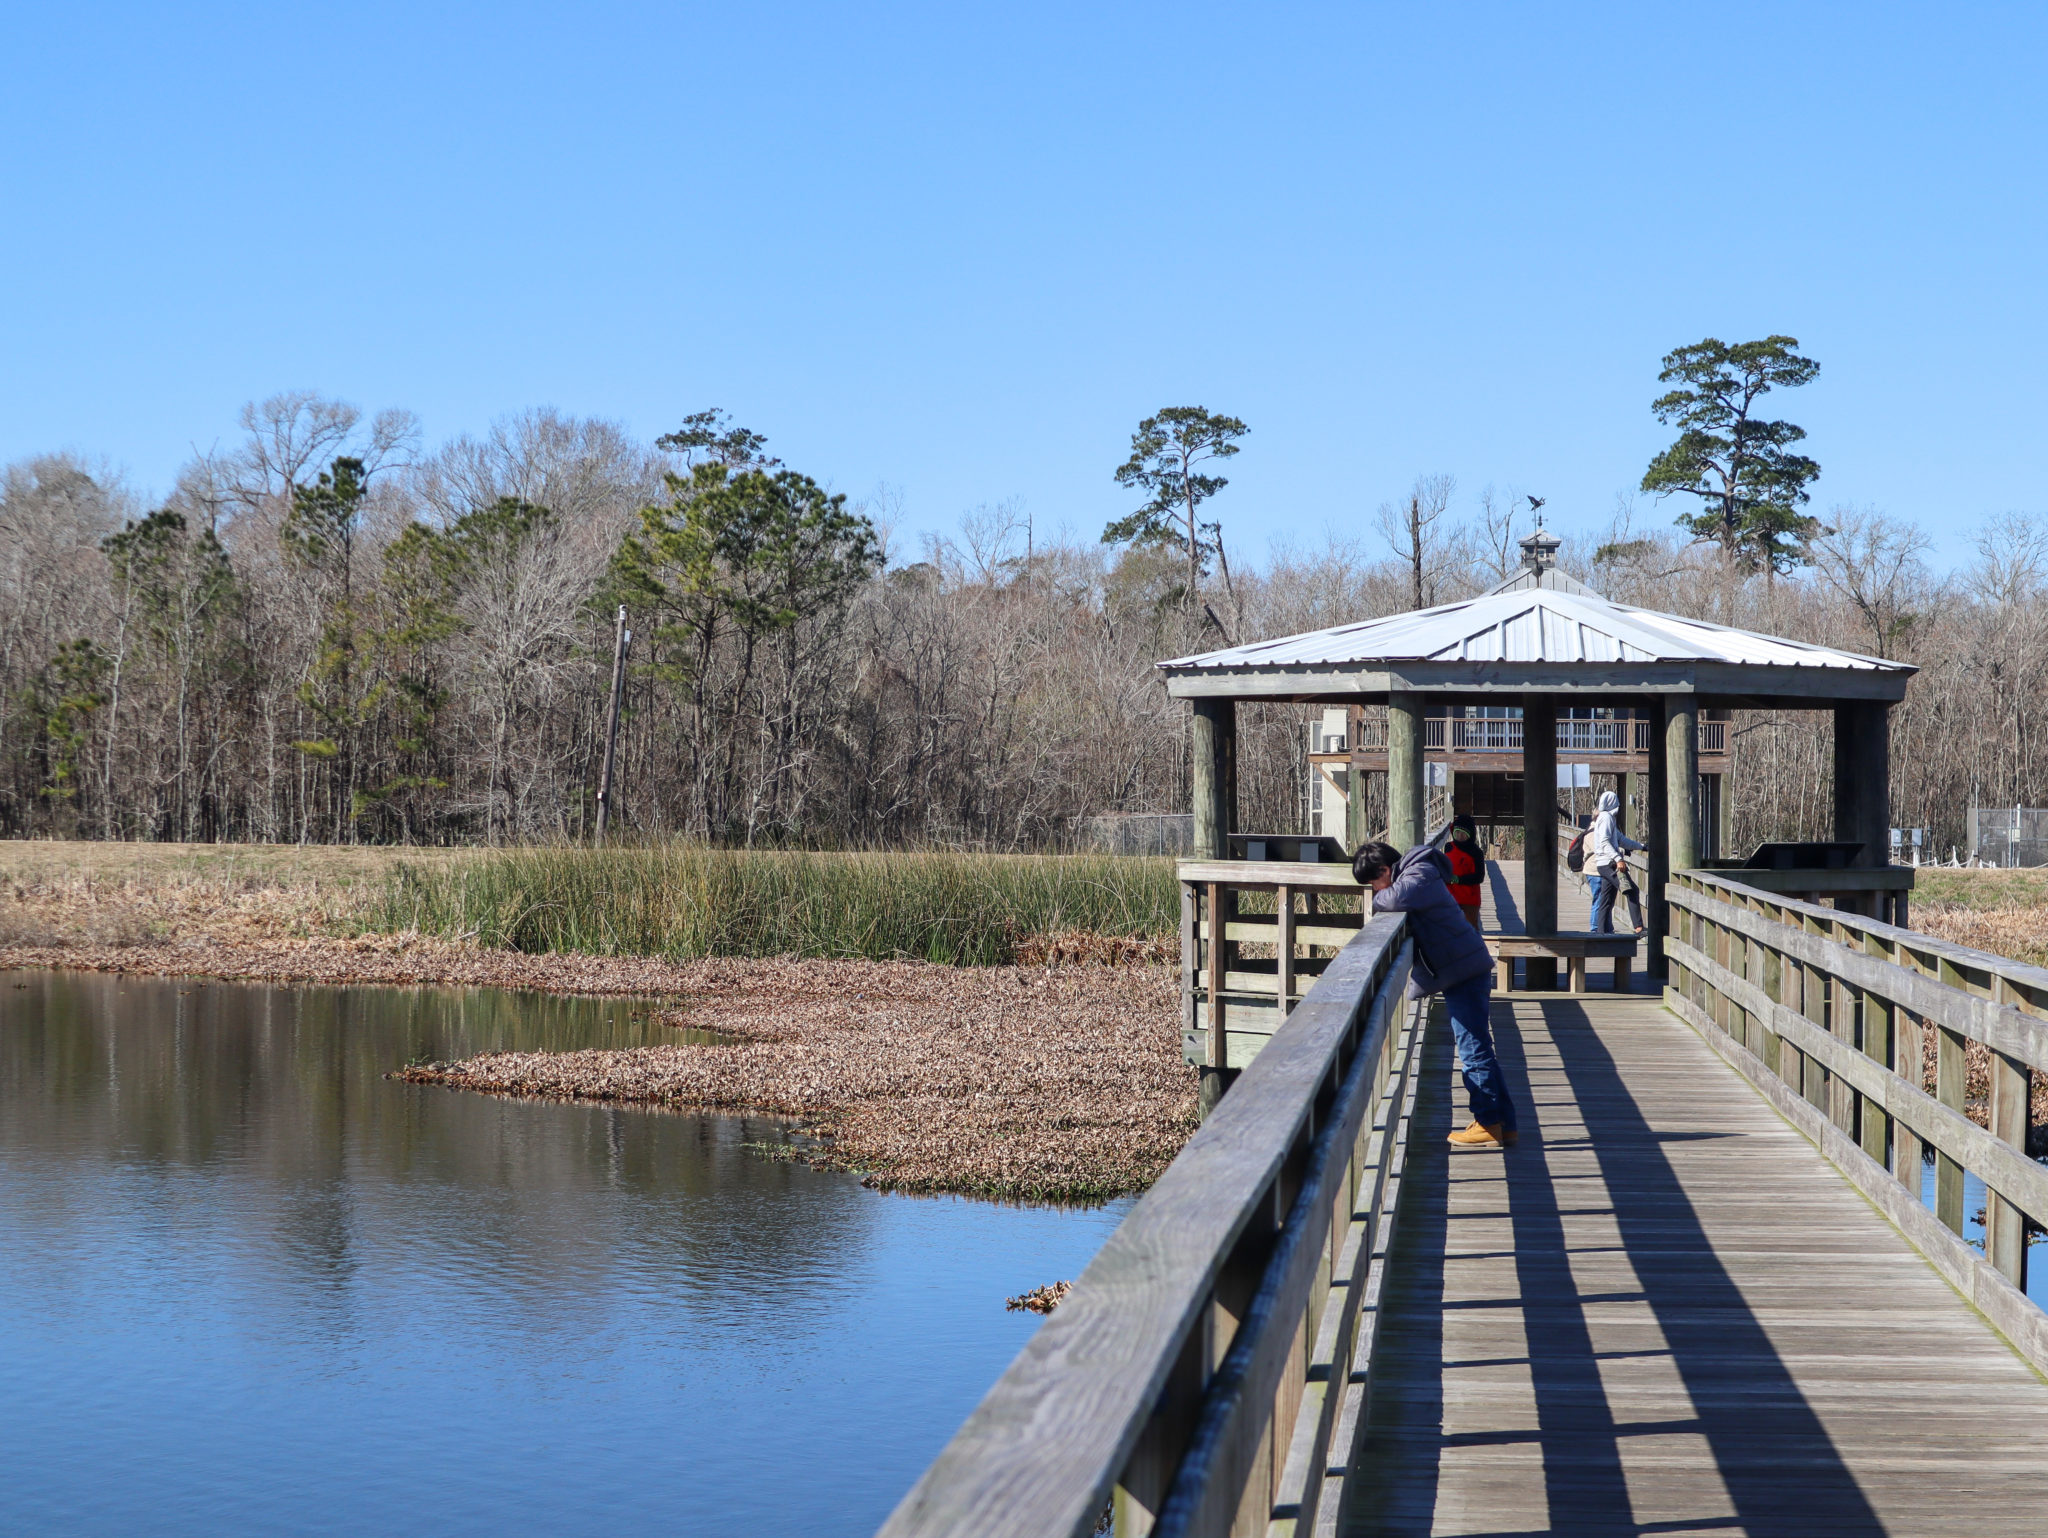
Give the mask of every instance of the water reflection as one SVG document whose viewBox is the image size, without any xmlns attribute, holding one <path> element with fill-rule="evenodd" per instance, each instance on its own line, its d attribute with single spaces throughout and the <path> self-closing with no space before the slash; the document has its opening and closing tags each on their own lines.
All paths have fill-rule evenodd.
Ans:
<svg viewBox="0 0 2048 1538">
<path fill-rule="evenodd" d="M 785 1136 L 773 1122 L 492 1098 L 387 1080 L 394 1065 L 495 1049 L 625 1044 L 666 1038 L 622 1002 L 409 990 L 290 989 L 64 974 L 0 975 L 0 1394 L 2 1525 L 84 1532 L 591 1531 L 867 1533 L 1019 1347 L 1035 1321 L 1001 1312 L 1002 1296 L 1080 1270 L 1119 1212 L 1050 1212 L 891 1197 L 745 1147 Z"/>
</svg>

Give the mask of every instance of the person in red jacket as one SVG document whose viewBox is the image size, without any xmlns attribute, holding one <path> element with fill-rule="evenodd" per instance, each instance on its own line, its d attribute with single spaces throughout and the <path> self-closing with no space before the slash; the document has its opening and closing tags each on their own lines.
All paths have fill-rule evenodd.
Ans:
<svg viewBox="0 0 2048 1538">
<path fill-rule="evenodd" d="M 1457 814 L 1452 821 L 1451 839 L 1445 851 L 1453 873 L 1447 884 L 1463 915 L 1475 931 L 1481 931 L 1481 902 L 1486 876 L 1484 855 L 1477 841 L 1474 820 L 1467 814 Z"/>
</svg>

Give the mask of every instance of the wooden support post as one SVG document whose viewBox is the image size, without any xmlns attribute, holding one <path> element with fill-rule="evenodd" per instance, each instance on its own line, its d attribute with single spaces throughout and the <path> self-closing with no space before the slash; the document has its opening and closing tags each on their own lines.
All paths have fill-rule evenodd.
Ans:
<svg viewBox="0 0 2048 1538">
<path fill-rule="evenodd" d="M 1193 856 L 1198 859 L 1220 860 L 1229 858 L 1228 838 L 1235 812 L 1235 731 L 1234 702 L 1228 699 L 1200 698 L 1192 701 L 1191 796 L 1193 819 Z"/>
<path fill-rule="evenodd" d="M 1669 820 L 1668 793 L 1667 735 L 1663 725 L 1663 704 L 1660 699 L 1648 713 L 1648 771 L 1646 779 L 1646 814 L 1641 838 L 1647 845 L 1648 882 L 1644 897 L 1646 904 L 1646 970 L 1653 979 L 1664 980 L 1669 976 L 1664 944 L 1671 931 L 1672 911 L 1664 895 L 1673 867 L 1665 830 Z"/>
<path fill-rule="evenodd" d="M 1856 992 L 1851 986 L 1838 977 L 1828 976 L 1827 983 L 1830 992 L 1829 1027 L 1831 1035 L 1853 1050 L 1857 1047 Z M 1858 1102 L 1861 1098 L 1846 1079 L 1836 1075 L 1830 1087 L 1830 1116 L 1840 1130 L 1853 1139 L 1858 1138 Z"/>
<path fill-rule="evenodd" d="M 1785 1003 L 1785 972 L 1782 956 L 1776 951 L 1767 947 L 1763 951 L 1761 965 L 1762 978 L 1761 985 L 1767 998 L 1778 1003 Z M 1795 1074 L 1787 1073 L 1784 1054 L 1795 1049 L 1785 1047 L 1777 1033 L 1765 1027 L 1762 1057 L 1768 1069 L 1782 1080 L 1796 1082 Z"/>
<path fill-rule="evenodd" d="M 1277 932 L 1276 936 L 1278 1005 L 1280 1017 L 1284 1020 L 1290 1014 L 1295 988 L 1295 935 L 1294 890 L 1283 883 L 1276 890 Z"/>
<path fill-rule="evenodd" d="M 1648 808 L 1646 775 L 1629 771 L 1623 776 L 1622 799 L 1622 831 L 1632 836 L 1651 824 L 1647 820 Z"/>
<path fill-rule="evenodd" d="M 1800 1012 L 1819 1029 L 1826 1031 L 1826 975 L 1817 968 L 1807 963 L 1795 963 L 1800 985 Z M 1824 1112 L 1831 1112 L 1829 1093 L 1830 1076 L 1817 1058 L 1804 1056 L 1804 1082 L 1800 1088 L 1806 1099 Z"/>
<path fill-rule="evenodd" d="M 1964 1036 L 1943 1026 L 1937 1026 L 1937 1100 L 1960 1114 L 1965 1114 L 1966 1080 L 1966 1044 Z M 1952 1231 L 1960 1235 L 1964 1228 L 1964 1169 L 1955 1159 L 1936 1149 L 1936 1217 Z"/>
<path fill-rule="evenodd" d="M 2024 1153 L 2029 1127 L 2030 1071 L 2025 1063 L 1995 1051 L 1990 1053 L 1990 1129 L 1993 1134 Z M 2024 1212 L 1995 1192 L 1987 1192 L 1986 1256 L 2017 1288 L 2026 1289 L 2027 1228 Z"/>
<path fill-rule="evenodd" d="M 1207 927 L 1206 964 L 1206 987 L 1208 1013 L 1205 1061 L 1200 1083 L 1199 1112 L 1205 1119 L 1224 1093 L 1230 1073 L 1227 1032 L 1227 1008 L 1224 996 L 1228 967 L 1229 942 L 1226 937 L 1228 923 L 1235 910 L 1234 890 L 1211 881 L 1205 885 Z"/>
<path fill-rule="evenodd" d="M 1556 934 L 1558 929 L 1557 874 L 1556 719 L 1554 699 L 1546 695 L 1529 694 L 1522 696 L 1523 722 L 1524 870 L 1523 915 L 1526 933 L 1533 936 Z M 1532 990 L 1554 990 L 1558 984 L 1555 958 L 1531 956 L 1524 963 L 1527 986 Z"/>
<path fill-rule="evenodd" d="M 1894 1033 L 1894 1070 L 1916 1089 L 1924 1089 L 1924 1041 L 1921 1023 L 1912 1013 L 1895 1005 L 1892 1010 Z M 1909 1191 L 1916 1201 L 1921 1199 L 1923 1184 L 1923 1147 L 1920 1138 L 1902 1122 L 1894 1124 L 1891 1168 L 1894 1175 Z"/>
<path fill-rule="evenodd" d="M 1859 843 L 1863 846 L 1851 863 L 1859 867 L 1880 867 L 1889 863 L 1888 724 L 1889 705 L 1884 702 L 1852 702 L 1834 707 L 1834 756 L 1835 840 Z"/>
<path fill-rule="evenodd" d="M 1583 994 L 1587 992 L 1587 960 L 1583 954 L 1568 956 L 1567 963 L 1568 991 L 1574 994 Z"/>
<path fill-rule="evenodd" d="M 1427 838 L 1425 818 L 1424 753 L 1425 730 L 1423 696 L 1406 692 L 1393 692 L 1388 699 L 1388 843 L 1404 853 Z"/>
<path fill-rule="evenodd" d="M 1864 1054 L 1888 1069 L 1896 1070 L 1896 1031 L 1891 1000 L 1875 992 L 1865 991 L 1861 997 L 1861 1015 L 1858 1046 Z M 1890 1168 L 1892 1121 L 1878 1101 L 1864 1096 L 1861 1108 L 1860 1141 L 1864 1152 L 1881 1165 Z M 1875 937 L 1865 936 L 1862 949 L 1889 961 L 1881 943 Z"/>
<path fill-rule="evenodd" d="M 2028 1064 L 1992 1049 L 1990 1056 L 1989 1131 L 2024 1155 L 2028 1141 L 2031 1082 Z M 2025 1291 L 2027 1248 L 2025 1213 L 1995 1192 L 1987 1190 L 1985 1247 L 1987 1259 L 2015 1286 Z M 1993 998 L 1998 1003 L 2012 1003 L 2013 995 L 2005 979 L 1993 974 Z"/>
<path fill-rule="evenodd" d="M 1671 870 L 1696 869 L 1700 856 L 1698 838 L 1697 710 L 1692 696 L 1671 696 L 1665 702 L 1666 820 L 1664 829 L 1652 831 L 1653 840 L 1660 831 L 1667 845 Z"/>
<path fill-rule="evenodd" d="M 1715 858 L 1726 858 L 1736 853 L 1733 838 L 1733 820 L 1734 802 L 1732 777 L 1724 768 L 1723 772 L 1714 777 L 1717 796 L 1717 814 L 1715 820 L 1716 844 L 1710 855 Z"/>
</svg>

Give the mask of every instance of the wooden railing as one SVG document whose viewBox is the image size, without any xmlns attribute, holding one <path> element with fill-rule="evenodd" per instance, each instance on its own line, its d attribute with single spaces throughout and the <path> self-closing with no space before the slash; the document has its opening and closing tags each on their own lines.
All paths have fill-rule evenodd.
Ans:
<svg viewBox="0 0 2048 1538">
<path fill-rule="evenodd" d="M 1523 721 L 1517 717 L 1425 717 L 1423 747 L 1432 752 L 1520 753 L 1523 746 Z M 1557 750 L 1572 755 L 1647 755 L 1654 726 L 1649 720 L 1564 719 L 1556 721 Z M 1727 721 L 1703 719 L 1697 723 L 1699 754 L 1720 757 L 1727 752 Z M 1383 718 L 1357 722 L 1361 750 L 1380 751 L 1388 747 L 1387 723 Z"/>
<path fill-rule="evenodd" d="M 1671 908 L 1667 1002 L 1806 1134 L 2036 1367 L 2048 1371 L 2048 1317 L 2025 1295 L 2028 1230 L 2048 1221 L 2048 1168 L 2027 1156 L 2031 1071 L 2048 1071 L 2048 971 L 1835 910 L 1755 890 L 1706 871 L 1677 872 L 1666 889 Z M 1984 1046 L 1989 1062 L 1988 1131 L 1966 1115 L 1969 1044 Z M 1980 1178 L 1986 1190 L 1983 1254 L 1965 1241 L 1965 1172 Z M 1923 1149 L 1933 1153 L 1936 1195 L 1932 1212 L 1923 1201 Z M 1930 1033 L 1936 1061 L 1934 1094 L 1926 1093 L 1923 1064 Z"/>
<path fill-rule="evenodd" d="M 1054 1312 L 883 1527 L 884 1538 L 1084 1538 L 1111 1506 L 1117 1535 L 1333 1532 L 1365 1420 L 1378 1332 L 1378 1300 L 1407 1148 L 1423 1014 L 1403 998 L 1412 949 L 1398 914 L 1374 917 L 1349 943 L 1156 1184 L 1134 1207 Z"/>
</svg>

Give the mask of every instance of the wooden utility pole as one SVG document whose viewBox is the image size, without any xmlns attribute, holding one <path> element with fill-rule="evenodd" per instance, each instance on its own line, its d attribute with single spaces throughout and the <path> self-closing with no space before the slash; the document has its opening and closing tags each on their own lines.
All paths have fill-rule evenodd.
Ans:
<svg viewBox="0 0 2048 1538">
<path fill-rule="evenodd" d="M 607 718 L 605 744 L 602 760 L 596 807 L 595 843 L 601 845 L 605 838 L 609 820 L 617 735 L 626 658 L 631 636 L 626 627 L 627 608 L 621 603 L 616 616 L 614 665 Z"/>
</svg>

